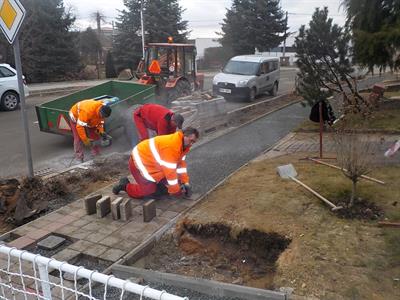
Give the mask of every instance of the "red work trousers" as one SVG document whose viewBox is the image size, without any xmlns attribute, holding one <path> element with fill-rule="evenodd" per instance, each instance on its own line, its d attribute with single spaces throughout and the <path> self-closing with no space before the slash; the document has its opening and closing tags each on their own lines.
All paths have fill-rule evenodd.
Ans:
<svg viewBox="0 0 400 300">
<path fill-rule="evenodd" d="M 133 198 L 142 198 L 146 196 L 150 195 L 156 192 L 157 188 L 157 184 L 155 182 L 151 182 L 145 179 L 137 168 L 132 158 L 133 157 L 130 157 L 129 162 L 129 169 L 136 182 L 137 183 L 129 183 L 126 187 L 126 191 L 129 196 Z"/>
<path fill-rule="evenodd" d="M 70 122 L 70 126 L 73 134 L 74 143 L 74 147 L 75 157 L 79 160 L 83 160 L 84 156 L 84 151 L 83 142 L 82 142 L 78 133 L 76 127 L 77 124 L 71 120 Z M 86 133 L 89 138 L 93 140 L 98 140 L 100 137 L 94 128 L 86 128 Z M 94 156 L 99 154 L 100 152 L 100 147 L 96 145 L 91 147 L 91 151 Z"/>
</svg>

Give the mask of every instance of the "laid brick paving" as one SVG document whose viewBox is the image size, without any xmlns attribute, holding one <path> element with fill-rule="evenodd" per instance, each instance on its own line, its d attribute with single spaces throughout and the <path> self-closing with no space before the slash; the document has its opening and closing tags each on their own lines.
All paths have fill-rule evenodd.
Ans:
<svg viewBox="0 0 400 300">
<path fill-rule="evenodd" d="M 150 237 L 180 213 L 195 203 L 195 200 L 166 198 L 155 200 L 157 216 L 147 223 L 143 223 L 143 204 L 149 201 L 149 199 L 141 200 L 131 199 L 131 217 L 128 221 L 113 220 L 111 212 L 101 219 L 95 214 L 87 215 L 83 198 L 67 205 L 54 212 L 35 220 L 12 231 L 15 235 L 16 239 L 8 243 L 9 246 L 24 249 L 53 234 L 60 236 L 73 242 L 52 257 L 62 261 L 70 261 L 83 254 L 108 261 L 112 263 L 117 261 Z M 112 185 L 92 193 L 110 197 L 111 201 L 119 197 L 130 199 L 124 192 L 117 196 L 113 195 L 111 191 Z"/>
</svg>

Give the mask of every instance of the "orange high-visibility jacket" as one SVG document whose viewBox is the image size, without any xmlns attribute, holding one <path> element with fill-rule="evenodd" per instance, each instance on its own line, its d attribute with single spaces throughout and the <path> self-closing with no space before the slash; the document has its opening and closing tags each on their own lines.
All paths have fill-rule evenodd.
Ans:
<svg viewBox="0 0 400 300">
<path fill-rule="evenodd" d="M 76 128 L 79 136 L 82 141 L 85 142 L 88 140 L 88 137 L 85 130 L 85 127 L 92 128 L 96 128 L 99 133 L 104 133 L 104 118 L 101 118 L 100 114 L 100 110 L 103 105 L 103 102 L 89 99 L 90 100 L 83 100 L 73 105 L 69 112 L 70 119 L 77 124 Z"/>
<path fill-rule="evenodd" d="M 168 193 L 173 194 L 180 192 L 180 183 L 184 184 L 189 182 L 189 177 L 187 173 L 187 168 L 185 160 L 186 156 L 190 149 L 189 147 L 183 151 L 183 138 L 184 136 L 182 131 L 177 131 L 177 132 L 169 135 L 157 136 L 153 138 L 142 141 L 132 150 L 132 158 L 134 161 L 142 176 L 149 181 L 157 183 L 165 178 L 168 183 Z"/>
</svg>

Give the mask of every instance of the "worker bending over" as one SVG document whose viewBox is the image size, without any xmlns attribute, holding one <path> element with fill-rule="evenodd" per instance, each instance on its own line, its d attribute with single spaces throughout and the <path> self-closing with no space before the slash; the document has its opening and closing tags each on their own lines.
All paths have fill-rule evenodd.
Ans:
<svg viewBox="0 0 400 300">
<path fill-rule="evenodd" d="M 163 183 L 167 186 L 169 195 L 180 196 L 183 194 L 190 197 L 192 193 L 185 160 L 187 154 L 190 150 L 191 146 L 196 142 L 199 137 L 199 133 L 197 129 L 189 127 L 182 131 L 180 130 L 175 133 L 167 135 L 159 136 L 140 142 L 132 151 L 129 161 L 129 170 L 137 183 L 130 183 L 126 177 L 120 179 L 119 183 L 113 187 L 113 193 L 117 194 L 121 191 L 126 191 L 131 198 L 141 198 L 155 193 L 157 189 L 157 184 Z"/>
<path fill-rule="evenodd" d="M 87 147 L 91 147 L 91 151 L 93 155 L 98 155 L 100 152 L 100 148 L 98 144 L 93 143 L 101 138 L 105 139 L 109 137 L 104 130 L 104 119 L 110 116 L 112 109 L 108 106 L 104 105 L 102 101 L 90 100 L 83 100 L 73 105 L 69 112 L 70 122 L 74 140 L 74 149 L 76 158 L 82 162 L 84 158 L 84 150 L 82 143 Z"/>
<path fill-rule="evenodd" d="M 166 135 L 171 134 L 175 132 L 177 128 L 181 130 L 184 120 L 183 116 L 179 114 L 176 114 L 162 105 L 154 104 L 144 104 L 134 111 L 133 116 L 134 121 L 139 137 L 139 142 L 140 142 L 149 138 L 149 131 L 154 131 L 157 136 L 162 135 Z"/>
</svg>

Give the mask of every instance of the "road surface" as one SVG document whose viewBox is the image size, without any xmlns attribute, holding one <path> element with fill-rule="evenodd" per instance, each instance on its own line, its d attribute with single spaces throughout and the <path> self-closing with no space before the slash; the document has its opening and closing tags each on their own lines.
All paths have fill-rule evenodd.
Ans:
<svg viewBox="0 0 400 300">
<path fill-rule="evenodd" d="M 27 109 L 28 121 L 31 139 L 31 146 L 35 172 L 44 170 L 48 168 L 58 169 L 67 167 L 74 162 L 72 139 L 67 137 L 46 133 L 40 132 L 37 122 L 34 106 L 55 98 L 55 96 L 48 96 L 40 97 L 36 96 L 27 98 Z M 27 174 L 27 170 L 23 132 L 20 111 L 8 112 L 0 112 L 0 124 L 1 128 L 0 135 L 1 144 L 0 151 L 0 178 L 22 175 Z M 105 154 L 116 151 L 121 152 L 128 151 L 130 147 L 124 136 L 122 128 L 113 133 L 113 144 L 111 148 L 103 149 Z M 295 68 L 288 70 L 282 70 L 279 94 L 293 90 L 294 86 Z M 241 102 L 227 102 L 228 111 L 249 104 Z M 206 76 L 206 88 L 211 88 L 212 76 Z M 259 97 L 256 101 L 260 101 L 270 96 Z M 90 154 L 87 153 L 86 158 L 90 159 Z M 378 76 L 372 81 L 379 81 Z"/>
</svg>

